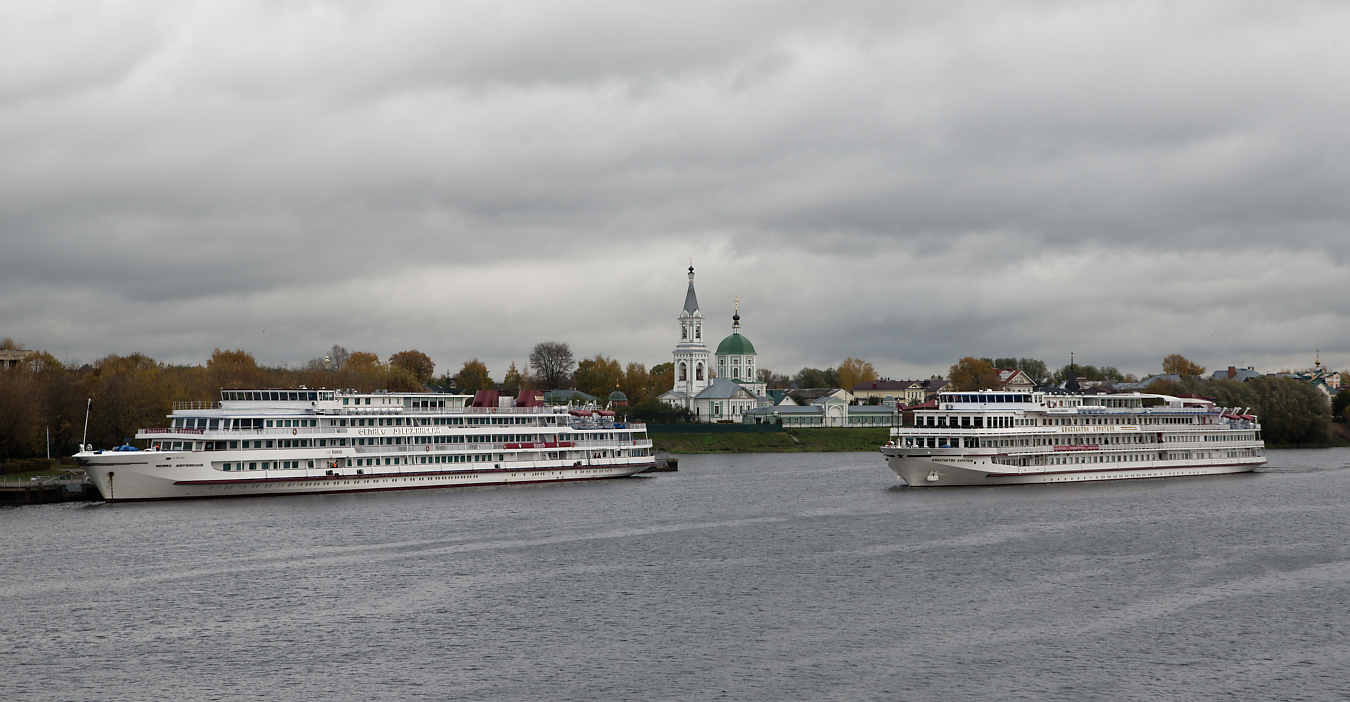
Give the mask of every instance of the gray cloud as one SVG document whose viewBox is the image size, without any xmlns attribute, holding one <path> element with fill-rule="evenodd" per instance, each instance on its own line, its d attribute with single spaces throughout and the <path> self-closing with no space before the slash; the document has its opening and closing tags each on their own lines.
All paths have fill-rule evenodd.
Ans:
<svg viewBox="0 0 1350 702">
<path fill-rule="evenodd" d="M 1334 291 L 1348 264 L 1347 59 L 1339 32 L 1350 10 L 1330 2 L 1276 8 L 1260 3 L 1026 3 L 687 3 L 665 5 L 533 3 L 191 3 L 7 8 L 0 24 L 0 332 L 76 361 L 139 350 L 170 362 L 201 363 L 215 346 L 250 349 L 265 363 L 299 363 L 338 343 L 383 354 L 419 347 L 446 369 L 477 355 L 496 373 L 542 339 L 568 340 L 578 352 L 655 364 L 669 359 L 688 259 L 695 259 L 705 315 L 728 328 L 733 297 L 767 367 L 787 372 L 864 356 L 890 376 L 940 374 L 961 355 L 1036 356 L 1056 366 L 1072 350 L 1088 362 L 1146 374 L 1174 351 L 1207 365 L 1307 366 L 1314 348 L 1336 367 L 1350 366 L 1341 334 L 1350 312 Z"/>
</svg>

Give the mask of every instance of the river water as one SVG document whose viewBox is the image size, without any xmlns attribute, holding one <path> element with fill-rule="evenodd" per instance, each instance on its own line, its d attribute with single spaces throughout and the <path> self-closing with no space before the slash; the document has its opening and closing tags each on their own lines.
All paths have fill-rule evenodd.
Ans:
<svg viewBox="0 0 1350 702">
<path fill-rule="evenodd" d="M 1270 465 L 1256 474 L 1095 484 L 931 489 L 904 489 L 876 454 L 762 454 L 684 457 L 677 473 L 581 484 L 142 504 L 71 504 L 0 509 L 0 697 L 10 700 L 154 699 L 829 700 L 1133 699 L 1350 700 L 1350 450 L 1270 451 Z"/>
</svg>

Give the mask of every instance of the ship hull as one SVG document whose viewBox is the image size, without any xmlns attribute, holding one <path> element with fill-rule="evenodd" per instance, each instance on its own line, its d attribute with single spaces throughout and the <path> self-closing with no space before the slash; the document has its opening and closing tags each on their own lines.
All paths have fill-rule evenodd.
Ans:
<svg viewBox="0 0 1350 702">
<path fill-rule="evenodd" d="M 1229 474 L 1251 472 L 1266 462 L 1263 456 L 1218 463 L 1202 460 L 1154 461 L 1114 464 L 1109 468 L 1088 468 L 1065 470 L 1069 466 L 1048 466 L 1017 468 L 996 463 L 988 456 L 962 456 L 922 455 L 894 447 L 883 447 L 881 451 L 889 467 L 910 487 L 971 486 L 1079 482 Z"/>
<path fill-rule="evenodd" d="M 77 459 L 105 501 L 114 502 L 367 492 L 600 480 L 631 476 L 653 466 L 654 462 L 593 461 L 587 464 L 563 465 L 553 462 L 521 462 L 515 465 L 457 470 L 423 471 L 408 470 L 400 472 L 369 472 L 346 469 L 329 476 L 322 471 L 306 471 L 304 475 L 291 471 L 261 471 L 233 475 L 212 469 L 209 465 L 194 465 L 194 454 L 177 454 L 145 451 L 141 452 L 112 452 L 79 454 Z"/>
</svg>

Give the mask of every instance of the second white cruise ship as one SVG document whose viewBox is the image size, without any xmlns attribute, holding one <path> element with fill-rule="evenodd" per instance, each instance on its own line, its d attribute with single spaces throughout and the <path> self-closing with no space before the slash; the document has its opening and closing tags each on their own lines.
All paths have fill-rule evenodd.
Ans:
<svg viewBox="0 0 1350 702">
<path fill-rule="evenodd" d="M 1111 480 L 1249 472 L 1267 462 L 1258 419 L 1244 410 L 1219 408 L 1211 399 L 1134 393 L 1091 395 L 1073 393 L 984 391 L 940 393 L 935 400 L 906 411 L 913 420 L 891 430 L 891 441 L 880 449 L 891 470 L 912 487 L 1017 484 Z"/>
</svg>

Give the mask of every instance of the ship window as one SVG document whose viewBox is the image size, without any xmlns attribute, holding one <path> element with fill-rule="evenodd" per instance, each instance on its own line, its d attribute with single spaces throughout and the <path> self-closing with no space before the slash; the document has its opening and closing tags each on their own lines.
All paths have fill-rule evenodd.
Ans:
<svg viewBox="0 0 1350 702">
<path fill-rule="evenodd" d="M 249 465 L 249 470 L 257 470 L 257 463 L 255 462 L 251 462 L 247 465 Z"/>
</svg>

